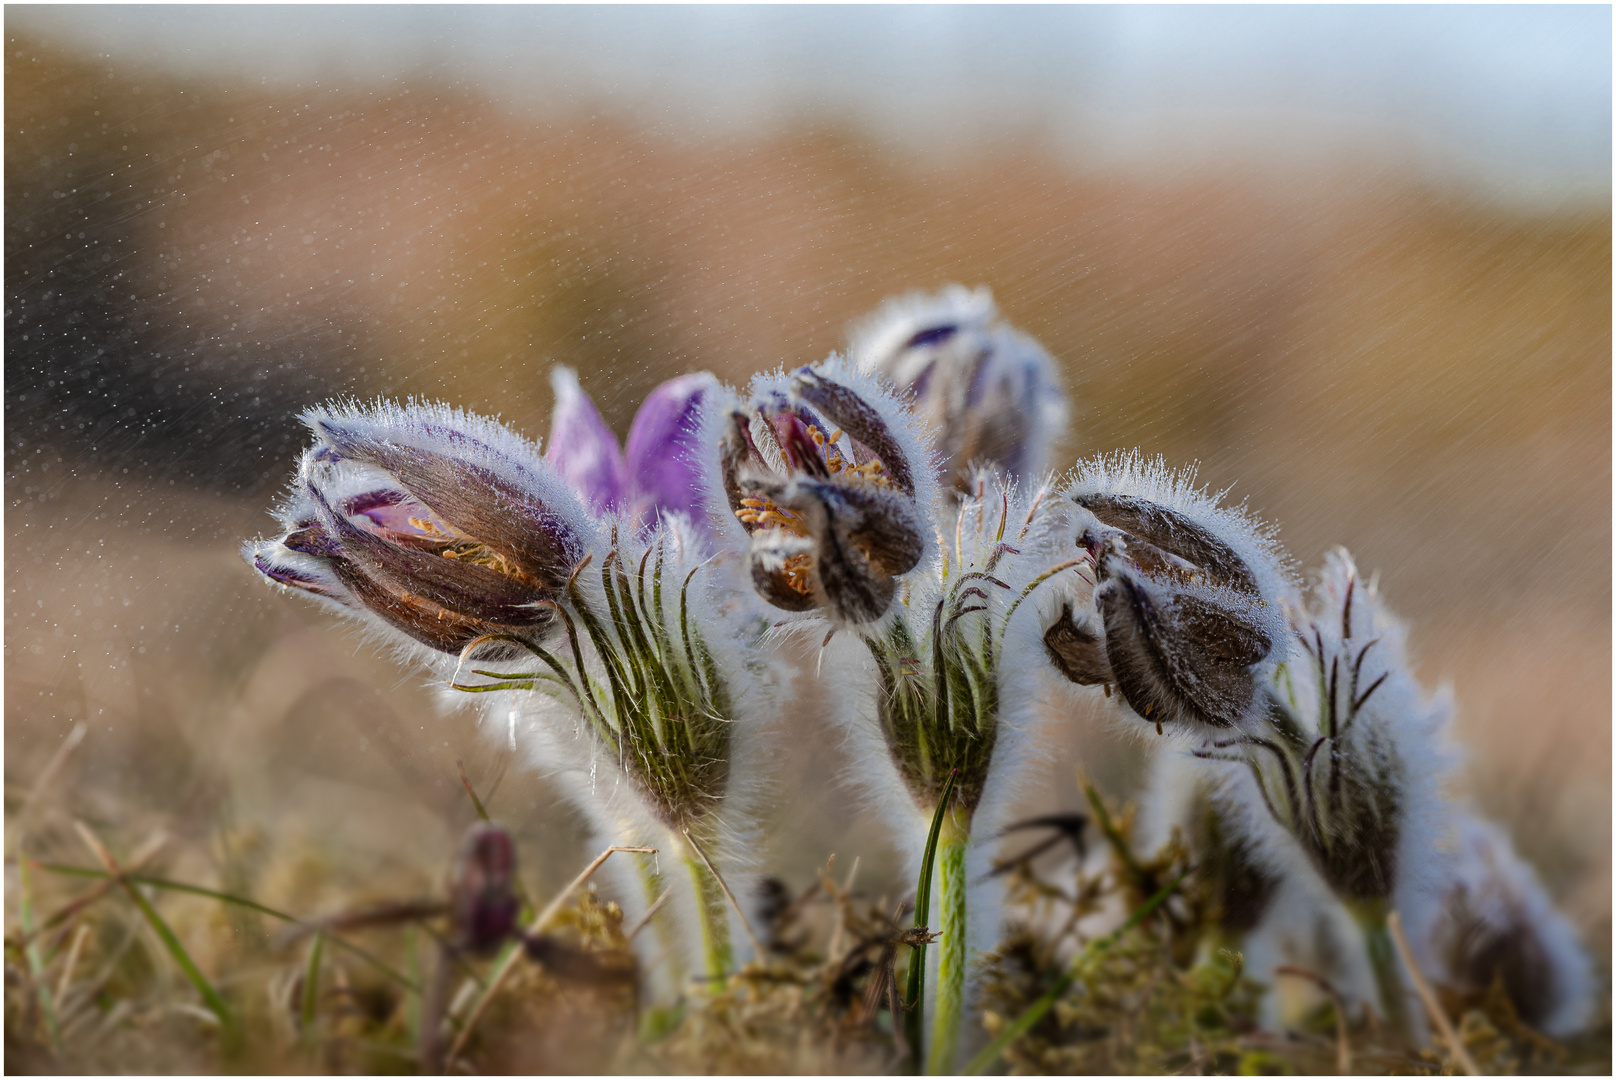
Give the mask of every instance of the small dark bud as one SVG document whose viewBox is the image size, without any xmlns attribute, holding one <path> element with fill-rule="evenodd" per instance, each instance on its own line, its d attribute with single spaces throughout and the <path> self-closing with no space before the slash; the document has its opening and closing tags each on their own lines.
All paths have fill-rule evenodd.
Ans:
<svg viewBox="0 0 1616 1080">
<path fill-rule="evenodd" d="M 520 902 L 515 890 L 516 851 L 509 833 L 493 824 L 477 823 L 465 834 L 457 858 L 451 888 L 454 943 L 471 954 L 485 955 L 494 951 L 515 932 Z"/>
</svg>

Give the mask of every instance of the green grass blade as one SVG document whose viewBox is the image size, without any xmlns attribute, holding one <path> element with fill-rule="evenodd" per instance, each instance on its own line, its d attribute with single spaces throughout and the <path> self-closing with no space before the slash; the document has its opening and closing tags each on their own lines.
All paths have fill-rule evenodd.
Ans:
<svg viewBox="0 0 1616 1080">
<path fill-rule="evenodd" d="M 304 1037 L 312 1042 L 318 1014 L 319 988 L 319 975 L 326 933 L 322 930 L 315 933 L 310 944 L 304 978 L 301 1003 L 301 1026 Z"/>
<path fill-rule="evenodd" d="M 912 946 L 909 962 L 904 1022 L 911 1055 L 911 1065 L 917 1072 L 921 1072 L 922 1030 L 924 1007 L 925 957 L 926 945 Z M 925 846 L 919 880 L 917 884 L 914 925 L 917 929 L 926 927 L 929 914 L 933 866 L 942 825 L 958 773 L 957 769 L 951 771 L 939 798 Z"/>
<path fill-rule="evenodd" d="M 292 924 L 302 925 L 305 920 L 249 899 L 195 885 L 139 874 L 126 875 L 126 881 L 159 889 L 195 895 L 246 908 Z M 374 967 L 379 972 L 413 993 L 419 993 L 419 986 L 405 975 L 364 949 L 334 934 L 327 934 L 328 941 Z M 35 868 L 62 875 L 94 879 L 105 879 L 111 876 L 105 870 L 52 863 L 31 863 Z"/>
<path fill-rule="evenodd" d="M 31 883 L 26 856 L 19 850 L 17 861 L 18 869 L 18 899 L 21 928 L 27 942 L 24 950 L 30 975 L 35 984 L 42 1016 L 53 1051 L 60 1057 L 63 1050 L 54 999 L 44 975 L 44 964 L 35 932 L 35 920 L 32 906 Z"/>
<path fill-rule="evenodd" d="M 241 1035 L 234 1015 L 227 1002 L 196 964 L 176 935 L 135 883 L 127 878 L 121 878 L 121 883 L 134 904 L 163 945 L 168 954 L 202 998 L 205 1005 L 219 1021 L 222 1035 L 227 1049 L 233 1050 L 239 1047 Z"/>
<path fill-rule="evenodd" d="M 1042 996 L 967 1064 L 961 1075 L 979 1075 L 992 1066 L 1001 1054 L 1045 1015 L 1077 979 L 1086 963 L 1107 951 L 1126 933 L 1139 925 L 1174 893 L 1189 871 L 1185 870 L 1155 893 L 1120 926 L 1109 934 L 1090 942 L 1079 955 L 1065 974 Z"/>
</svg>

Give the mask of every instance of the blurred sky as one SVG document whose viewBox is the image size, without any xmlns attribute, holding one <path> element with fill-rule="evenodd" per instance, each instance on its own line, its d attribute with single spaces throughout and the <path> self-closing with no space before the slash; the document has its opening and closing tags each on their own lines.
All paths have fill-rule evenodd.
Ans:
<svg viewBox="0 0 1616 1080">
<path fill-rule="evenodd" d="M 994 138 L 1035 139 L 1090 168 L 1167 170 L 1225 163 L 1263 168 L 1351 161 L 1368 154 L 1440 182 L 1457 182 L 1484 196 L 1536 207 L 1609 202 L 1611 189 L 1612 18 L 1609 6 L 1041 6 L 656 6 L 7 6 L 8 26 L 123 63 L 148 63 L 176 73 L 253 77 L 278 87 L 429 76 L 492 96 L 507 105 L 610 107 L 671 136 L 724 134 L 805 116 L 847 118 L 879 137 L 923 152 L 967 152 Z"/>
</svg>

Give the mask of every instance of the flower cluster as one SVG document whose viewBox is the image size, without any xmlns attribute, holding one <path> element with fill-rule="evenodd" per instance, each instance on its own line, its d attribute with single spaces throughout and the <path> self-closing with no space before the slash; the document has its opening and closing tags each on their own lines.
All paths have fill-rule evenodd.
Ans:
<svg viewBox="0 0 1616 1080">
<path fill-rule="evenodd" d="M 757 736 L 780 715 L 777 631 L 808 636 L 868 794 L 887 814 L 918 875 L 909 996 L 886 1004 L 916 1066 L 951 1072 L 967 1045 L 974 959 L 1000 940 L 993 848 L 1032 769 L 1037 732 L 1077 696 L 1104 696 L 1137 734 L 1164 734 L 1146 815 L 1190 852 L 1210 948 L 1243 948 L 1306 909 L 1355 923 L 1381 1015 L 1412 1040 L 1420 1030 L 1392 939 L 1403 912 L 1423 966 L 1460 993 L 1501 982 L 1527 1021 L 1564 1033 L 1587 1017 L 1589 967 L 1574 934 L 1502 834 L 1445 801 L 1447 699 L 1427 695 L 1412 675 L 1402 628 L 1344 551 L 1331 552 L 1311 588 L 1302 589 L 1271 528 L 1179 472 L 1130 452 L 1088 458 L 1060 479 L 1044 474 L 1067 411 L 1050 355 L 999 320 L 988 293 L 953 288 L 889 302 L 856 332 L 850 356 L 756 376 L 742 393 L 701 374 L 670 380 L 647 397 L 622 448 L 568 369 L 553 372 L 556 405 L 547 452 L 495 422 L 439 405 L 327 405 L 304 415 L 313 436 L 280 513 L 281 535 L 245 548 L 263 577 L 357 618 L 422 660 L 457 691 L 487 696 L 540 764 L 571 780 L 573 795 L 614 842 L 642 843 L 658 833 L 692 875 L 682 903 L 699 935 L 658 924 L 662 950 L 678 959 L 668 994 L 699 964 L 720 985 L 736 964 L 726 875 L 743 873 L 764 767 Z M 465 905 L 505 926 L 506 851 L 470 852 Z M 669 889 L 655 863 L 644 864 L 644 910 Z"/>
</svg>

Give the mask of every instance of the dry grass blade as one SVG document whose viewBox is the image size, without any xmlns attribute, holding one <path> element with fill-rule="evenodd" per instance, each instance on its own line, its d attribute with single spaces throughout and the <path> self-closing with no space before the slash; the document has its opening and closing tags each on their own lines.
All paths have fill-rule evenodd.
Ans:
<svg viewBox="0 0 1616 1080">
<path fill-rule="evenodd" d="M 1468 1076 L 1478 1076 L 1482 1074 L 1456 1032 L 1432 989 L 1417 966 L 1403 930 L 1399 914 L 1394 911 L 1387 916 L 1387 925 L 1401 959 L 1411 978 L 1427 1012 L 1447 1043 L 1456 1061 Z"/>
<path fill-rule="evenodd" d="M 90 927 L 81 922 L 75 929 L 59 979 L 55 997 L 58 1003 L 64 1001 L 72 985 L 72 977 L 76 970 L 78 960 L 84 943 L 91 933 Z"/>
<path fill-rule="evenodd" d="M 632 942 L 638 934 L 647 926 L 666 903 L 672 895 L 673 887 L 668 886 L 640 919 L 625 933 L 625 942 Z"/>
<path fill-rule="evenodd" d="M 69 901 L 40 924 L 38 932 L 43 933 L 63 924 L 84 909 L 118 887 L 120 881 L 114 876 L 108 876 L 95 886 Z M 153 859 L 166 843 L 166 837 L 159 833 L 149 839 L 134 855 L 124 869 L 124 877 L 131 877 Z"/>
<path fill-rule="evenodd" d="M 444 1061 L 444 1074 L 451 1071 L 481 1017 L 509 975 L 522 951 L 518 942 L 504 950 L 486 987 L 462 1025 Z M 526 936 L 541 933 L 561 909 L 568 897 L 585 883 L 614 853 L 656 854 L 658 849 L 644 846 L 624 846 L 614 845 L 604 850 L 564 889 L 556 896 L 525 930 Z"/>
<path fill-rule="evenodd" d="M 688 830 L 682 830 L 683 834 L 706 868 L 714 876 L 732 907 L 757 956 L 762 956 L 764 952 L 763 946 L 754 931 L 741 906 L 723 877 L 712 863 L 703 849 Z"/>
<path fill-rule="evenodd" d="M 208 1009 L 218 1019 L 226 1045 L 232 1047 L 239 1043 L 240 1031 L 228 1003 L 197 966 L 175 934 L 139 889 L 126 875 L 110 852 L 83 822 L 74 822 L 81 837 L 104 866 L 111 877 L 120 883 L 173 960 L 200 995 Z"/>
<path fill-rule="evenodd" d="M 1287 965 L 1275 968 L 1275 974 L 1302 978 L 1313 983 L 1330 997 L 1334 1009 L 1337 1035 L 1337 1070 L 1340 1075 L 1350 1075 L 1352 1071 L 1352 1056 L 1345 1005 L 1333 984 L 1323 976 L 1306 968 Z"/>
<path fill-rule="evenodd" d="M 43 768 L 29 793 L 17 813 L 16 822 L 26 823 L 32 810 L 40 796 L 72 753 L 83 740 L 88 730 L 87 725 L 81 720 L 64 739 Z"/>
</svg>

